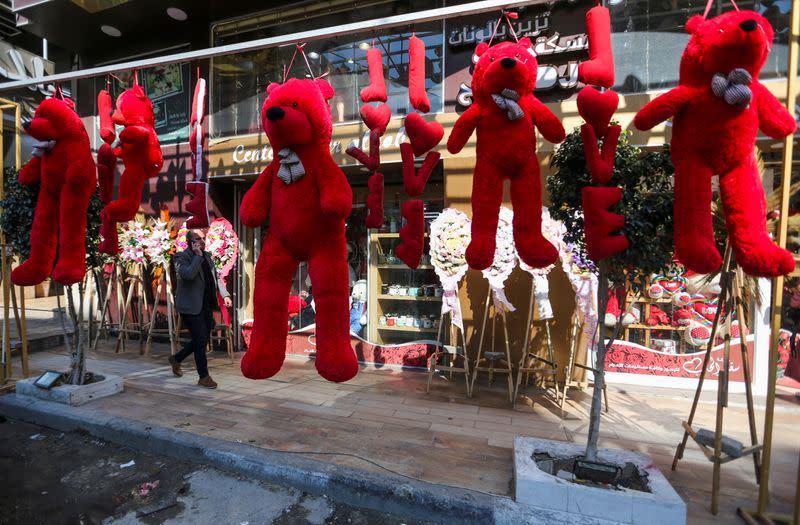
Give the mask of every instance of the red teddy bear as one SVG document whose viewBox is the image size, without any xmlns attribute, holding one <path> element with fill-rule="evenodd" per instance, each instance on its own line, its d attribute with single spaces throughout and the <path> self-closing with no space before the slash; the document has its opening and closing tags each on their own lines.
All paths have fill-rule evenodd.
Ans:
<svg viewBox="0 0 800 525">
<path fill-rule="evenodd" d="M 565 131 L 559 119 L 533 95 L 537 77 L 537 60 L 531 52 L 531 41 L 523 37 L 518 43 L 504 42 L 490 47 L 484 42 L 477 46 L 476 53 L 479 58 L 474 70 L 472 82 L 473 103 L 459 118 L 455 124 L 447 143 L 448 152 L 455 153 L 460 151 L 477 128 L 477 156 L 472 189 L 472 237 L 465 256 L 471 268 L 481 270 L 491 266 L 495 252 L 495 240 L 500 206 L 502 201 L 504 180 L 509 177 L 511 198 L 514 210 L 513 229 L 516 248 L 521 259 L 530 266 L 540 268 L 554 263 L 558 257 L 557 249 L 541 234 L 541 184 L 538 160 L 536 154 L 536 126 L 546 139 L 557 144 L 565 138 Z"/>
<path fill-rule="evenodd" d="M 50 98 L 41 102 L 35 112 L 34 118 L 24 126 L 28 134 L 36 140 L 33 156 L 20 172 L 18 181 L 24 185 L 41 184 L 35 211 L 30 240 L 30 257 L 11 272 L 12 283 L 22 286 L 31 286 L 41 283 L 52 273 L 52 279 L 63 284 L 73 284 L 82 280 L 86 270 L 86 232 L 87 212 L 91 196 L 96 188 L 96 173 L 88 135 L 70 100 Z"/>
<path fill-rule="evenodd" d="M 639 130 L 647 130 L 670 117 L 674 117 L 671 146 L 671 154 L 675 169 L 675 194 L 674 217 L 676 257 L 692 271 L 703 274 L 717 270 L 722 262 L 715 245 L 710 211 L 712 196 L 712 176 L 718 175 L 729 240 L 737 262 L 746 273 L 756 276 L 776 276 L 790 272 L 795 266 L 792 255 L 772 242 L 766 230 L 766 203 L 754 152 L 755 142 L 759 129 L 776 140 L 794 132 L 796 125 L 793 117 L 758 80 L 758 75 L 768 56 L 773 40 L 773 30 L 767 20 L 755 12 L 742 10 L 723 14 L 708 21 L 697 15 L 687 20 L 686 29 L 692 35 L 681 59 L 679 86 L 660 96 L 641 109 L 633 121 Z"/>
<path fill-rule="evenodd" d="M 262 379 L 276 375 L 285 360 L 288 300 L 291 287 L 299 262 L 307 261 L 314 294 L 316 313 L 316 368 L 321 376 L 331 381 L 341 382 L 351 379 L 358 372 L 358 363 L 350 342 L 348 297 L 349 287 L 345 230 L 345 220 L 351 212 L 352 191 L 344 174 L 331 157 L 330 146 L 332 123 L 328 101 L 334 96 L 334 90 L 326 80 L 292 79 L 281 85 L 270 83 L 262 110 L 262 123 L 275 156 L 243 198 L 240 210 L 242 223 L 250 227 L 257 227 L 269 220 L 255 274 L 253 333 L 250 346 L 241 363 L 242 372 L 247 378 Z"/>
<path fill-rule="evenodd" d="M 102 212 L 103 223 L 128 221 L 134 219 L 139 207 L 145 180 L 155 176 L 160 172 L 163 164 L 163 156 L 154 126 L 154 114 L 152 104 L 141 86 L 136 85 L 119 95 L 112 118 L 114 124 L 126 126 L 119 134 L 120 148 L 115 150 L 115 155 L 123 160 L 124 170 L 121 176 L 117 199 L 105 206 Z"/>
</svg>

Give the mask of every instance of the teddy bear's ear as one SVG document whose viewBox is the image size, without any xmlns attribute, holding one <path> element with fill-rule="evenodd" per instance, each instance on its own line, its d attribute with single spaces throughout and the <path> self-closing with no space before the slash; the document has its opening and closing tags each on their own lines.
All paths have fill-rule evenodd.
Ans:
<svg viewBox="0 0 800 525">
<path fill-rule="evenodd" d="M 698 15 L 694 15 L 686 22 L 685 27 L 686 32 L 692 34 L 696 32 L 700 25 L 706 20 L 702 16 Z"/>
<path fill-rule="evenodd" d="M 518 44 L 524 47 L 525 48 L 531 48 L 532 44 L 529 38 L 528 37 L 524 37 L 520 39 L 519 38 Z"/>
<path fill-rule="evenodd" d="M 147 98 L 144 89 L 141 85 L 134 85 L 132 89 L 133 89 L 133 92 L 136 97 L 143 100 Z"/>
<path fill-rule="evenodd" d="M 321 91 L 323 96 L 326 101 L 332 99 L 335 93 L 333 88 L 328 81 L 322 78 L 316 78 L 315 82 Z"/>
<path fill-rule="evenodd" d="M 267 95 L 268 97 L 274 90 L 280 86 L 281 85 L 275 82 L 270 82 L 266 89 Z"/>
<path fill-rule="evenodd" d="M 484 42 L 482 42 L 477 45 L 475 52 L 475 55 L 479 57 L 483 55 L 489 47 L 488 43 Z"/>
</svg>

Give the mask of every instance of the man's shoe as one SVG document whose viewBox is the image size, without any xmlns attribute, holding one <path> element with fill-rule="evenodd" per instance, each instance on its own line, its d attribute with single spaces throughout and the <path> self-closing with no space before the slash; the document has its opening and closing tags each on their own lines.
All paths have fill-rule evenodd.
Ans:
<svg viewBox="0 0 800 525">
<path fill-rule="evenodd" d="M 199 379 L 198 381 L 198 385 L 206 388 L 213 389 L 217 388 L 217 384 L 210 376 L 206 376 L 204 377 Z"/>
<path fill-rule="evenodd" d="M 168 359 L 169 362 L 172 368 L 172 371 L 174 375 L 178 377 L 182 377 L 183 373 L 181 369 L 181 364 L 175 359 L 174 355 L 170 355 Z"/>
</svg>

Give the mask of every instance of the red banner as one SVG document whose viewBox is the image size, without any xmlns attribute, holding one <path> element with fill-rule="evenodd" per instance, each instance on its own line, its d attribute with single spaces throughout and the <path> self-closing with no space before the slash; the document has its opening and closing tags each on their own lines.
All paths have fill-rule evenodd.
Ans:
<svg viewBox="0 0 800 525">
<path fill-rule="evenodd" d="M 673 354 L 656 351 L 637 344 L 622 341 L 615 343 L 606 355 L 605 371 L 610 372 L 685 378 L 695 378 L 700 377 L 705 351 L 684 354 Z M 740 347 L 738 339 L 731 342 L 729 369 L 731 381 L 743 382 L 743 371 Z M 706 379 L 717 380 L 723 365 L 724 344 L 719 344 L 712 349 L 711 358 L 708 364 Z M 753 365 L 753 337 L 748 335 L 748 361 L 752 372 Z"/>
<path fill-rule="evenodd" d="M 435 345 L 431 342 L 416 342 L 394 345 L 380 345 L 372 343 L 351 334 L 351 343 L 360 362 L 378 366 L 383 365 L 395 365 L 409 367 L 427 368 L 430 355 L 435 351 Z M 298 330 L 287 335 L 287 354 L 313 357 L 316 352 L 316 343 L 314 325 Z M 249 321 L 243 324 L 243 335 L 245 346 L 249 345 L 253 322 Z"/>
</svg>

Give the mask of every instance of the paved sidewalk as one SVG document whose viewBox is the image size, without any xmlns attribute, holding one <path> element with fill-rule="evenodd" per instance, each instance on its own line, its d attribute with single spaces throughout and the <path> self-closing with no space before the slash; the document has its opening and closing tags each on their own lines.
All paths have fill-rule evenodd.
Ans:
<svg viewBox="0 0 800 525">
<path fill-rule="evenodd" d="M 415 371 L 366 368 L 353 380 L 344 384 L 330 384 L 318 376 L 311 361 L 288 358 L 282 371 L 271 380 L 253 381 L 242 378 L 237 362 L 231 362 L 224 354 L 216 353 L 210 359 L 210 373 L 221 386 L 214 392 L 196 387 L 197 376 L 186 362 L 184 378 L 174 378 L 167 364 L 168 347 L 155 344 L 150 358 L 131 353 L 115 354 L 110 343 L 89 358 L 89 371 L 124 375 L 126 392 L 86 405 L 101 415 L 125 417 L 210 437 L 249 444 L 268 449 L 308 453 L 314 459 L 380 473 L 388 470 L 429 482 L 502 495 L 512 495 L 512 441 L 515 434 L 585 443 L 588 424 L 589 393 L 571 391 L 563 419 L 557 405 L 544 395 L 531 395 L 511 410 L 502 381 L 490 388 L 481 377 L 473 399 L 466 398 L 462 377 L 450 382 L 438 377 L 430 394 L 425 394 L 426 375 Z M 682 436 L 681 420 L 689 413 L 693 391 L 609 386 L 610 412 L 603 417 L 600 445 L 648 453 L 688 504 L 689 523 L 741 523 L 735 512 L 738 506 L 753 507 L 757 497 L 752 460 L 745 458 L 723 465 L 720 513 L 715 517 L 709 513 L 712 466 L 691 442 L 676 472 L 669 471 L 675 447 Z M 798 466 L 800 405 L 793 395 L 786 393 L 777 403 L 772 470 L 772 511 L 790 512 Z M 726 434 L 746 442 L 748 434 L 743 396 L 732 395 L 726 415 Z M 33 370 L 64 369 L 69 360 L 63 352 L 41 352 L 32 356 Z M 715 393 L 703 397 L 697 420 L 700 427 L 713 428 Z M 763 412 L 757 411 L 759 435 L 763 429 Z"/>
</svg>

